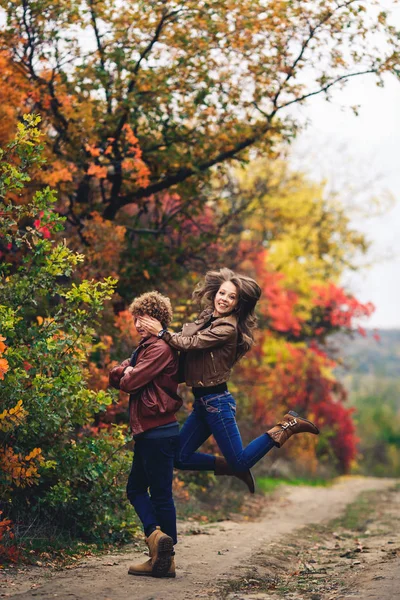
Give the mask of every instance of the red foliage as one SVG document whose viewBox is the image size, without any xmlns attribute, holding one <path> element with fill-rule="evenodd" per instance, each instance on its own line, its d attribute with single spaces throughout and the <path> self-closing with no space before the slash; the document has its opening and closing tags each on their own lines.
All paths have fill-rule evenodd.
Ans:
<svg viewBox="0 0 400 600">
<path fill-rule="evenodd" d="M 331 326 L 335 328 L 350 329 L 353 327 L 353 320 L 357 318 L 370 316 L 375 310 L 373 303 L 361 303 L 353 296 L 347 293 L 341 288 L 332 283 L 329 283 L 323 286 L 314 286 L 313 289 L 315 293 L 314 302 L 315 306 L 323 308 L 325 317 Z M 360 327 L 359 331 L 363 336 L 363 331 Z"/>
<path fill-rule="evenodd" d="M 351 417 L 353 410 L 345 407 L 346 393 L 343 387 L 334 379 L 329 376 L 329 369 L 334 363 L 315 342 L 309 347 L 286 343 L 281 353 L 273 364 L 266 365 L 264 353 L 262 349 L 267 340 L 264 336 L 263 343 L 257 345 L 258 360 L 244 363 L 239 368 L 240 386 L 243 391 L 247 391 L 250 398 L 254 421 L 264 430 L 290 409 L 312 418 L 321 429 L 321 435 L 331 452 L 326 448 L 319 452 L 320 457 L 332 455 L 336 458 L 340 472 L 347 472 L 357 453 L 356 445 L 355 428 Z"/>
<path fill-rule="evenodd" d="M 15 537 L 13 529 L 13 524 L 11 520 L 7 519 L 2 519 L 0 522 L 0 561 L 11 562 L 15 563 L 19 561 L 20 557 L 20 551 L 17 546 L 15 541 Z M 2 511 L 0 511 L 0 519 L 2 514 Z"/>
<path fill-rule="evenodd" d="M 42 210 L 39 214 L 40 218 L 35 220 L 33 224 L 36 229 L 44 236 L 42 237 L 49 239 L 51 236 L 50 230 L 48 226 L 46 225 L 42 225 L 42 221 L 40 220 L 44 217 L 44 212 Z"/>
</svg>

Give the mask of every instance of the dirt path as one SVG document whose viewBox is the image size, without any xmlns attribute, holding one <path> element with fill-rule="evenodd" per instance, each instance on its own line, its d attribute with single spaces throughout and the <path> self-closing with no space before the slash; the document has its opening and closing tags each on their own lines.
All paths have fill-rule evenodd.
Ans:
<svg viewBox="0 0 400 600">
<path fill-rule="evenodd" d="M 182 527 L 180 541 L 177 547 L 177 579 L 161 580 L 128 576 L 127 571 L 130 564 L 145 559 L 143 553 L 135 551 L 105 555 L 80 562 L 76 567 L 56 573 L 41 575 L 41 568 L 32 568 L 28 577 L 11 579 L 7 574 L 8 587 L 0 586 L 0 597 L 18 598 L 18 600 L 49 599 L 57 598 L 63 600 L 181 600 L 197 598 L 222 598 L 221 581 L 244 577 L 254 557 L 262 548 L 264 553 L 283 540 L 296 537 L 295 531 L 307 525 L 324 523 L 340 515 L 349 503 L 353 503 L 360 493 L 369 490 L 386 490 L 393 485 L 393 480 L 366 478 L 345 478 L 328 488 L 316 488 L 308 487 L 282 488 L 274 498 L 274 502 L 266 502 L 266 507 L 259 520 L 252 522 L 226 522 L 200 526 L 201 533 L 193 534 L 194 523 Z M 380 589 L 379 600 L 393 600 L 398 597 L 393 593 L 383 597 L 379 578 L 368 583 Z M 233 598 L 276 598 L 268 595 L 229 594 Z M 396 588 L 400 590 L 400 573 L 397 569 L 399 580 Z M 363 596 L 346 596 L 346 598 L 364 598 Z M 382 575 L 382 580 L 389 581 L 386 575 Z"/>
</svg>

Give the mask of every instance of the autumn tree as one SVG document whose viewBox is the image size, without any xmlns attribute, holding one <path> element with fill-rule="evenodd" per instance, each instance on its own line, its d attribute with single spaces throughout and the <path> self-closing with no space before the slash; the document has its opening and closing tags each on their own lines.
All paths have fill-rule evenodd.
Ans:
<svg viewBox="0 0 400 600">
<path fill-rule="evenodd" d="M 345 270 L 356 269 L 360 255 L 368 250 L 368 240 L 352 226 L 345 205 L 337 194 L 330 194 L 324 185 L 310 181 L 304 174 L 292 171 L 284 161 L 271 162 L 266 159 L 257 159 L 244 168 L 232 170 L 216 180 L 213 194 L 210 198 L 216 212 L 225 213 L 227 206 L 241 207 L 240 217 L 233 220 L 225 233 L 226 251 L 220 251 L 220 265 L 229 264 L 240 270 L 253 275 L 261 285 L 262 294 L 259 306 L 259 328 L 256 347 L 235 369 L 233 384 L 245 410 L 240 411 L 240 417 L 253 433 L 255 427 L 264 432 L 282 411 L 290 408 L 312 415 L 321 427 L 321 436 L 314 440 L 298 440 L 290 460 L 298 462 L 297 469 L 315 472 L 324 465 L 330 470 L 348 471 L 357 455 L 357 441 L 351 410 L 346 404 L 346 392 L 334 372 L 340 361 L 340 349 L 331 341 L 333 334 L 340 332 L 355 335 L 360 329 L 360 320 L 370 316 L 374 307 L 369 303 L 361 303 L 352 294 L 341 287 L 341 278 Z"/>
<path fill-rule="evenodd" d="M 292 139 L 300 124 L 288 109 L 294 104 L 303 103 L 319 93 L 326 96 L 352 78 L 364 75 L 374 76 L 380 85 L 386 72 L 397 72 L 399 39 L 387 13 L 380 11 L 378 0 L 366 4 L 357 0 L 292 1 L 261 0 L 196 2 L 116 2 L 112 0 L 76 0 L 54 4 L 49 0 L 33 2 L 1 0 L 0 5 L 8 20 L 1 35 L 2 47 L 11 52 L 13 64 L 31 88 L 25 102 L 43 115 L 50 161 L 39 178 L 60 188 L 60 208 L 83 245 L 90 245 L 92 237 L 90 229 L 94 211 L 104 219 L 113 220 L 128 227 L 126 245 L 141 250 L 139 241 L 145 240 L 144 258 L 148 260 L 150 277 L 157 276 L 165 261 L 162 255 L 159 266 L 152 245 L 162 250 L 170 226 L 176 230 L 182 217 L 196 222 L 205 205 L 207 195 L 203 192 L 213 167 L 222 168 L 237 159 L 246 161 L 251 147 L 269 156 L 280 142 Z M 177 248 L 169 258 L 179 265 L 194 257 L 190 251 L 187 258 Z M 175 193 L 180 202 L 170 201 Z"/>
</svg>

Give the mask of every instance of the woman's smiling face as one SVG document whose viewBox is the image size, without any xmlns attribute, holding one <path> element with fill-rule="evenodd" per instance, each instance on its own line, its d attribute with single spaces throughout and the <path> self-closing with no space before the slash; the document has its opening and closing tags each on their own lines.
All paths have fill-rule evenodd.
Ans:
<svg viewBox="0 0 400 600">
<path fill-rule="evenodd" d="M 220 286 L 214 299 L 214 316 L 222 316 L 230 314 L 234 310 L 237 305 L 239 300 L 239 296 L 238 291 L 235 285 L 230 281 L 226 281 Z"/>
</svg>

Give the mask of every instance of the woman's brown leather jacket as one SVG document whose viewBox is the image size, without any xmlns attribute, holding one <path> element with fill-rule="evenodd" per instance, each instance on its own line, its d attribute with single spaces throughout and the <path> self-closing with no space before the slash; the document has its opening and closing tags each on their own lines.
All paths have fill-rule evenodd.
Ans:
<svg viewBox="0 0 400 600">
<path fill-rule="evenodd" d="M 170 346 L 181 351 L 185 352 L 184 381 L 188 386 L 199 387 L 209 387 L 225 382 L 229 379 L 232 367 L 236 361 L 237 347 L 237 317 L 233 314 L 215 319 L 209 327 L 201 330 L 206 321 L 211 318 L 212 310 L 206 310 L 192 323 L 184 324 L 182 331 L 178 333 L 165 332 L 162 337 Z"/>
</svg>

